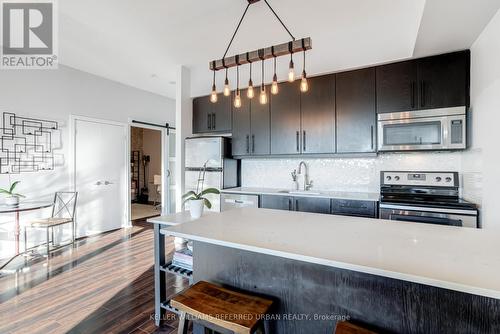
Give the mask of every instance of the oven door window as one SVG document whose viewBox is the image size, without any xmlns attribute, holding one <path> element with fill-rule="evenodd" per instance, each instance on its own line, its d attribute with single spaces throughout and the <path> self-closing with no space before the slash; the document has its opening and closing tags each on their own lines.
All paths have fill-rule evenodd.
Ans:
<svg viewBox="0 0 500 334">
<path fill-rule="evenodd" d="M 402 221 L 421 223 L 435 224 L 439 225 L 456 226 L 463 227 L 463 221 L 459 219 L 444 218 L 440 217 L 423 216 L 409 215 L 395 214 L 391 214 L 389 219 L 393 220 Z"/>
<path fill-rule="evenodd" d="M 390 124 L 385 124 L 383 132 L 384 136 L 383 139 L 384 145 L 390 146 L 411 145 L 438 145 L 442 144 L 442 128 L 441 121 L 431 121 L 427 122 L 402 123 Z"/>
</svg>

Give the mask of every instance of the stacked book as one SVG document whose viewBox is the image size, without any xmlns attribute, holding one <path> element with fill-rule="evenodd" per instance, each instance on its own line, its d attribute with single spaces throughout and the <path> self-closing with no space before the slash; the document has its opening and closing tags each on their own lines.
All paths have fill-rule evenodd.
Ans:
<svg viewBox="0 0 500 334">
<path fill-rule="evenodd" d="M 172 265 L 173 265 L 192 271 L 193 269 L 193 260 L 192 253 L 193 252 L 186 248 L 175 252 L 173 256 Z"/>
</svg>

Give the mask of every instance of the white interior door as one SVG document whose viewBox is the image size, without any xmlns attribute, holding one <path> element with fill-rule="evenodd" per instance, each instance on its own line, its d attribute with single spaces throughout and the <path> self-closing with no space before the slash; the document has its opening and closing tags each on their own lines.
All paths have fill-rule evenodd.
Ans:
<svg viewBox="0 0 500 334">
<path fill-rule="evenodd" d="M 127 225 L 127 174 L 126 155 L 127 145 L 126 126 L 95 121 L 76 119 L 74 124 L 75 130 L 75 187 L 78 192 L 78 201 L 76 225 L 76 237 L 82 237 L 120 228 Z"/>
</svg>

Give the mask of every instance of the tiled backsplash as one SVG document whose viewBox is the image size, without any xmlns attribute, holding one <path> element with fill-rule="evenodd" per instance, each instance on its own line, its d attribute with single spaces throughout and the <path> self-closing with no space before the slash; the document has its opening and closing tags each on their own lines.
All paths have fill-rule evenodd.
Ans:
<svg viewBox="0 0 500 334">
<path fill-rule="evenodd" d="M 314 184 L 313 189 L 320 190 L 350 191 L 359 192 L 378 192 L 380 185 L 380 171 L 387 170 L 432 171 L 458 171 L 461 175 L 461 185 L 464 179 L 470 182 L 471 173 L 464 174 L 462 167 L 462 152 L 428 152 L 424 153 L 399 153 L 381 154 L 377 157 L 357 158 L 300 158 L 280 159 L 276 158 L 268 159 L 246 159 L 242 161 L 242 187 L 259 187 L 282 188 L 288 189 L 292 187 L 292 180 L 290 174 L 294 169 L 298 169 L 298 165 L 301 160 L 305 161 L 309 168 L 309 175 Z M 482 187 L 474 181 L 474 188 Z M 473 180 L 479 180 L 476 174 Z"/>
</svg>

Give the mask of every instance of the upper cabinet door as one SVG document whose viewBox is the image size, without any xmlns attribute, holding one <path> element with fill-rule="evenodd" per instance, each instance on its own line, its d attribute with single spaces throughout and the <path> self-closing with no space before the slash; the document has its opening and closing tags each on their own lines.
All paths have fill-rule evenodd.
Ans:
<svg viewBox="0 0 500 334">
<path fill-rule="evenodd" d="M 375 136 L 375 129 L 376 119 L 375 68 L 370 68 L 336 74 L 336 103 L 337 125 L 337 153 L 359 153 L 374 152 L 376 147 Z"/>
<path fill-rule="evenodd" d="M 301 93 L 302 139 L 301 151 L 305 154 L 335 153 L 335 75 L 327 75 L 308 79 L 309 83 L 309 90 L 305 93 Z"/>
<path fill-rule="evenodd" d="M 265 104 L 263 105 L 259 103 L 258 95 L 252 99 L 251 104 L 251 132 L 250 143 L 251 141 L 250 150 L 253 155 L 269 155 L 270 153 L 271 140 L 270 127 L 270 103 Z"/>
<path fill-rule="evenodd" d="M 400 112 L 413 110 L 417 109 L 418 100 L 417 93 L 417 61 L 406 61 L 377 67 L 376 70 L 377 109 L 377 113 L 394 112 Z"/>
<path fill-rule="evenodd" d="M 232 97 L 231 95 L 227 97 L 220 93 L 218 97 L 218 102 L 214 104 L 214 113 L 212 117 L 212 130 L 215 132 L 231 132 L 232 123 L 231 119 L 232 109 Z"/>
<path fill-rule="evenodd" d="M 193 98 L 193 134 L 201 133 L 205 133 L 211 131 L 211 123 L 213 111 L 213 108 L 215 104 L 211 103 L 208 96 L 202 96 L 204 97 Z"/>
<path fill-rule="evenodd" d="M 418 60 L 419 107 L 419 109 L 444 108 L 446 107 L 469 106 L 470 56 L 470 51 L 466 51 L 458 52 L 431 57 L 425 58 Z"/>
<path fill-rule="evenodd" d="M 300 138 L 301 134 L 300 96 L 299 83 L 300 80 L 297 80 L 293 83 L 286 82 L 279 84 L 279 93 L 276 95 L 270 95 L 271 105 L 271 154 L 275 155 L 280 154 L 297 154 L 301 152 L 301 142 Z M 268 86 L 268 95 L 270 93 Z"/>
<path fill-rule="evenodd" d="M 241 98 L 242 104 L 240 108 L 233 108 L 232 127 L 232 154 L 236 156 L 244 156 L 250 154 L 250 101 L 246 96 L 246 91 L 241 90 Z"/>
</svg>

